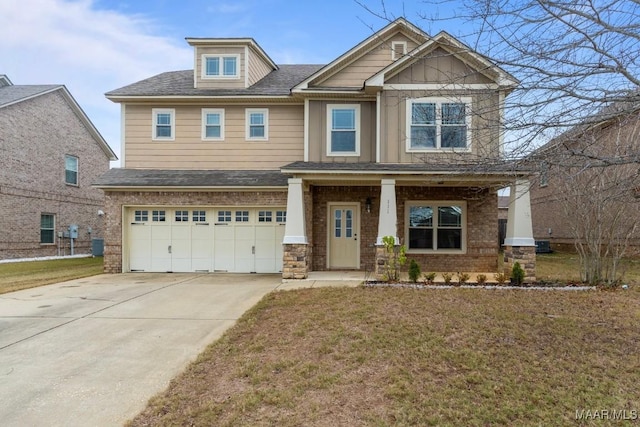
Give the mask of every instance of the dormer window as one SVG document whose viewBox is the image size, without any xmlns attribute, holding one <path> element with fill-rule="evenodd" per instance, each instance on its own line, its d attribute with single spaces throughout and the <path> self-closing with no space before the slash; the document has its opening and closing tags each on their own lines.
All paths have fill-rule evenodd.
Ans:
<svg viewBox="0 0 640 427">
<path fill-rule="evenodd" d="M 239 55 L 202 55 L 202 77 L 205 79 L 218 79 L 229 78 L 227 79 L 239 78 Z"/>
</svg>

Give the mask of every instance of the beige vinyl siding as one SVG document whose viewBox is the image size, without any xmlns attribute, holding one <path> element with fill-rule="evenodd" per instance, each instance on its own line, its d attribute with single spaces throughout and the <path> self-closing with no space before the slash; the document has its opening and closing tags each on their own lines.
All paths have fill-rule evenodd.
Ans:
<svg viewBox="0 0 640 427">
<path fill-rule="evenodd" d="M 388 79 L 385 83 L 389 84 L 432 83 L 480 84 L 496 83 L 478 72 L 443 49 L 437 48 L 423 59 L 417 61 L 409 67 L 398 74 Z"/>
<path fill-rule="evenodd" d="M 245 88 L 245 50 L 244 46 L 238 46 L 236 47 L 197 47 L 195 51 L 196 53 L 195 63 L 196 87 L 204 89 L 213 88 Z M 239 74 L 238 78 L 202 79 L 202 55 L 214 55 L 218 54 L 223 55 L 239 55 L 239 60 L 237 65 Z"/>
<path fill-rule="evenodd" d="M 248 80 L 248 86 L 251 86 L 256 83 L 270 73 L 272 70 L 271 66 L 265 63 L 253 48 L 249 47 L 248 50 L 248 73 L 249 71 Z"/>
<path fill-rule="evenodd" d="M 378 46 L 373 48 L 363 56 L 359 58 L 340 71 L 326 79 L 315 84 L 313 86 L 332 87 L 362 87 L 365 80 L 378 72 L 392 62 L 391 51 L 392 42 L 407 42 L 407 53 L 417 47 L 416 43 L 400 33 L 397 34 L 381 42 Z"/>
<path fill-rule="evenodd" d="M 474 159 L 478 156 L 489 157 L 498 157 L 499 153 L 500 118 L 498 93 L 479 91 L 454 92 L 417 90 L 415 91 L 384 91 L 381 97 L 381 163 L 421 163 L 431 161 L 440 162 L 454 160 L 458 161 L 462 158 Z M 407 127 L 407 99 L 427 97 L 450 97 L 454 99 L 458 97 L 472 97 L 471 114 L 471 153 L 436 152 L 422 153 L 407 153 L 406 149 Z"/>
<path fill-rule="evenodd" d="M 375 102 L 365 102 L 326 100 L 309 102 L 309 161 L 314 162 L 375 162 L 375 149 L 376 109 Z M 327 156 L 327 104 L 360 104 L 360 156 Z"/>
<path fill-rule="evenodd" d="M 127 105 L 125 119 L 126 156 L 128 168 L 169 169 L 276 169 L 289 163 L 303 159 L 303 105 L 273 105 L 227 106 L 223 107 L 215 105 L 193 106 L 175 106 L 175 141 L 152 141 L 152 107 L 144 105 Z M 268 108 L 269 112 L 268 132 L 269 141 L 245 141 L 245 108 Z M 202 141 L 202 108 L 225 108 L 224 141 Z"/>
</svg>

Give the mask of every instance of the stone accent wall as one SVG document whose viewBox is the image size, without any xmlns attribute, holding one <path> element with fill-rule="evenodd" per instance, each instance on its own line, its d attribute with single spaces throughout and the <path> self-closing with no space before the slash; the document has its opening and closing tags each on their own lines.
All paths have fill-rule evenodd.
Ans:
<svg viewBox="0 0 640 427">
<path fill-rule="evenodd" d="M 282 279 L 304 279 L 308 277 L 308 264 L 307 253 L 308 245 L 304 244 L 284 244 L 283 249 L 284 253 Z"/>
<path fill-rule="evenodd" d="M 109 159 L 59 91 L 54 92 L 11 105 L 0 109 L 0 141 L 3 141 L 0 158 L 0 259 L 7 259 L 58 255 L 58 243 L 61 247 L 60 254 L 70 255 L 69 239 L 58 239 L 56 234 L 67 230 L 70 224 L 79 225 L 79 237 L 74 242 L 74 253 L 79 254 L 91 253 L 91 239 L 104 237 L 104 224 L 97 212 L 104 209 L 104 193 L 90 185 L 109 168 Z M 53 214 L 55 221 L 54 244 L 40 244 L 40 214 Z M 65 180 L 65 154 L 78 157 L 78 185 L 66 185 Z"/>
<path fill-rule="evenodd" d="M 128 206 L 191 206 L 198 207 L 221 206 L 287 206 L 287 196 L 286 189 L 279 191 L 192 191 L 181 192 L 177 191 L 107 191 L 105 202 L 105 220 L 106 226 L 104 262 L 105 273 L 122 273 L 123 244 L 122 239 L 123 229 L 123 207 Z"/>
<path fill-rule="evenodd" d="M 536 258 L 535 247 L 527 246 L 504 246 L 504 271 L 507 276 L 510 277 L 513 266 L 518 261 L 525 272 L 525 282 L 535 282 L 536 278 L 535 268 L 536 270 Z"/>
</svg>

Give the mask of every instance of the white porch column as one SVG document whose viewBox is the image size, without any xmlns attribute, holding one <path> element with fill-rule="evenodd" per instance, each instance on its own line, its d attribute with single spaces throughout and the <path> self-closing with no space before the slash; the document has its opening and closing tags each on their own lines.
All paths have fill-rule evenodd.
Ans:
<svg viewBox="0 0 640 427">
<path fill-rule="evenodd" d="M 505 246 L 535 246 L 535 242 L 533 236 L 530 201 L 529 185 L 529 181 L 525 179 L 519 179 L 510 187 L 510 199 L 509 203 L 506 236 L 504 243 Z"/>
<path fill-rule="evenodd" d="M 395 181 L 394 179 L 381 179 L 381 189 L 378 232 L 376 245 L 383 245 L 382 238 L 386 236 L 394 236 L 397 245 L 399 242 L 397 235 L 397 213 L 396 204 Z"/>
<path fill-rule="evenodd" d="M 283 241 L 284 244 L 307 244 L 305 221 L 304 195 L 303 190 L 303 182 L 301 178 L 290 178 L 288 181 L 287 208 L 287 216 L 285 226 L 285 235 Z"/>
</svg>

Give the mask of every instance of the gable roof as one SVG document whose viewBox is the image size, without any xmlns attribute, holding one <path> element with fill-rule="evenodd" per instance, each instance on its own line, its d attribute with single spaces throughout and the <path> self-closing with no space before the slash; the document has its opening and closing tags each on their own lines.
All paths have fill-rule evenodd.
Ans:
<svg viewBox="0 0 640 427">
<path fill-rule="evenodd" d="M 265 77 L 249 88 L 211 89 L 193 88 L 193 70 L 166 72 L 115 90 L 106 93 L 105 95 L 108 99 L 117 100 L 129 97 L 147 97 L 151 96 L 160 97 L 182 96 L 199 97 L 269 96 L 289 96 L 292 87 L 323 66 L 322 65 L 305 64 L 301 65 L 280 65 Z"/>
<path fill-rule="evenodd" d="M 408 37 L 414 40 L 419 46 L 429 39 L 429 35 L 403 18 L 398 18 L 357 45 L 317 71 L 301 82 L 292 89 L 293 92 L 299 92 L 307 89 L 312 82 L 328 76 L 344 68 L 347 64 L 352 62 L 367 53 L 373 46 L 378 44 L 388 35 L 395 32 L 400 31 Z"/>
<path fill-rule="evenodd" d="M 54 92 L 58 91 L 68 103 L 76 115 L 81 121 L 108 158 L 113 161 L 119 159 L 79 105 L 64 85 L 13 85 L 7 78 L 2 81 L 9 81 L 8 85 L 0 86 L 0 109 Z M 1 77 L 7 77 L 3 75 Z"/>
<path fill-rule="evenodd" d="M 401 72 L 426 54 L 438 47 L 443 49 L 459 60 L 463 62 L 495 82 L 501 87 L 514 88 L 519 83 L 517 79 L 482 55 L 476 52 L 446 32 L 442 31 L 432 38 L 431 38 L 408 54 L 400 59 L 392 63 L 365 81 L 365 88 L 370 87 L 380 87 L 384 84 L 385 80 Z"/>
</svg>

